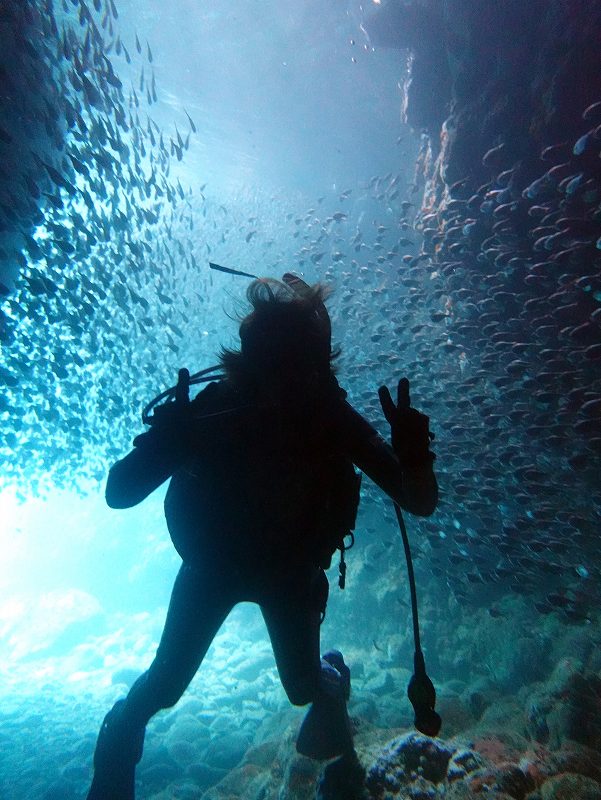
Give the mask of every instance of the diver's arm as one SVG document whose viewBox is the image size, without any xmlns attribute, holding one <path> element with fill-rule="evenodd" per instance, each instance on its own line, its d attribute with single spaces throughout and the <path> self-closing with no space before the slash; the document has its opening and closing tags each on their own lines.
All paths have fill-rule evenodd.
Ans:
<svg viewBox="0 0 601 800">
<path fill-rule="evenodd" d="M 418 516 L 430 516 L 436 508 L 438 497 L 438 487 L 431 460 L 423 465 L 402 469 L 399 461 L 392 448 L 362 416 L 349 404 L 345 400 L 343 414 L 344 422 L 343 426 L 351 457 L 356 466 L 369 477 L 390 497 L 403 509 Z"/>
<path fill-rule="evenodd" d="M 179 444 L 167 442 L 163 436 L 159 436 L 152 430 L 137 437 L 134 441 L 135 447 L 128 455 L 114 464 L 109 471 L 105 493 L 106 501 L 110 508 L 120 509 L 132 507 L 138 504 L 175 472 L 185 459 L 185 453 Z"/>
<path fill-rule="evenodd" d="M 187 401 L 164 404 L 156 408 L 150 422 L 152 427 L 134 439 L 134 449 L 110 468 L 105 493 L 107 504 L 112 508 L 128 508 L 138 504 L 182 466 L 190 454 L 196 434 L 202 431 L 201 421 L 208 408 L 210 411 L 215 403 L 219 404 L 220 392 L 219 384 L 211 381 L 192 402 Z M 209 416 L 209 426 L 213 419 Z"/>
</svg>

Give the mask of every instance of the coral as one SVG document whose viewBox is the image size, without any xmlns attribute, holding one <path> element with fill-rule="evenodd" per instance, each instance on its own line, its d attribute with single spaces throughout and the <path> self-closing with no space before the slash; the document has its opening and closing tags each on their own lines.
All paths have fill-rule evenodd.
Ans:
<svg viewBox="0 0 601 800">
<path fill-rule="evenodd" d="M 471 750 L 461 748 L 456 750 L 451 759 L 447 771 L 447 780 L 451 782 L 455 781 L 483 767 L 485 762 L 478 754 Z"/>
<path fill-rule="evenodd" d="M 445 780 L 449 763 L 454 751 L 438 740 L 428 738 L 416 733 L 411 733 L 393 740 L 385 747 L 380 755 L 368 770 L 366 785 L 374 797 L 384 797 L 388 791 L 398 792 L 401 787 L 419 778 L 436 784 Z"/>
</svg>

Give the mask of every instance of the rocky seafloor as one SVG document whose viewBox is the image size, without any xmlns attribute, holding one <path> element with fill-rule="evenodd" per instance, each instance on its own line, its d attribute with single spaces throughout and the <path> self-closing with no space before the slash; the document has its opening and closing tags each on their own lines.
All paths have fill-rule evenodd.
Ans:
<svg viewBox="0 0 601 800">
<path fill-rule="evenodd" d="M 507 800 L 560 800 L 601 798 L 601 654 L 597 622 L 569 626 L 550 614 L 535 626 L 528 625 L 529 611 L 522 600 L 505 601 L 493 611 L 481 609 L 460 621 L 458 614 L 436 612 L 433 602 L 424 600 L 423 615 L 429 640 L 427 662 L 438 693 L 437 709 L 444 720 L 440 738 L 432 739 L 414 731 L 406 689 L 410 674 L 410 644 L 406 633 L 370 643 L 367 629 L 363 640 L 343 625 L 344 603 L 335 603 L 330 618 L 352 673 L 352 692 L 349 706 L 360 769 L 335 762 L 315 762 L 295 753 L 295 739 L 304 710 L 290 706 L 279 683 L 269 643 L 264 637 L 259 612 L 243 605 L 228 620 L 186 695 L 175 708 L 159 713 L 149 725 L 143 758 L 137 770 L 137 797 L 143 800 L 292 800 L 360 798 L 374 800 L 483 797 Z M 148 663 L 161 619 L 145 613 L 132 621 L 123 617 L 114 634 L 98 632 L 65 654 L 29 661 L 2 676 L 0 715 L 0 793 L 7 799 L 38 798 L 45 800 L 78 800 L 85 797 L 90 779 L 95 738 L 103 715 Z M 335 635 L 333 628 L 324 631 L 324 642 Z"/>
</svg>

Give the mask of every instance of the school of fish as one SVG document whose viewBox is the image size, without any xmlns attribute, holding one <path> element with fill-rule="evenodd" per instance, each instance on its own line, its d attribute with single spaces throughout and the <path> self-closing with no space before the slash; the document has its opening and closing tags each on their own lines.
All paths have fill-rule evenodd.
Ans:
<svg viewBox="0 0 601 800">
<path fill-rule="evenodd" d="M 294 197 L 265 196 L 255 189 L 225 205 L 200 178 L 194 188 L 170 177 L 173 160 L 181 161 L 203 125 L 185 112 L 169 133 L 152 120 L 158 90 L 150 44 L 121 42 L 114 0 L 11 1 L 7 5 L 5 36 L 11 45 L 0 58 L 0 78 L 12 103 L 0 122 L 0 293 L 0 397 L 2 484 L 17 486 L 22 497 L 69 485 L 84 490 L 104 479 L 108 465 L 128 449 L 143 406 L 164 387 L 173 384 L 179 367 L 201 368 L 214 362 L 221 340 L 224 296 L 242 296 L 244 280 L 210 274 L 208 260 L 278 278 L 286 269 L 335 284 L 330 304 L 335 338 L 341 343 L 340 378 L 354 404 L 386 434 L 376 392 L 378 384 L 409 376 L 415 405 L 430 415 L 441 494 L 440 508 L 431 519 L 411 521 L 419 564 L 461 601 L 513 591 L 529 598 L 539 613 L 556 612 L 575 622 L 586 621 L 589 609 L 599 603 L 601 486 L 599 480 L 601 436 L 601 101 L 583 110 L 581 137 L 544 150 L 539 175 L 525 188 L 515 185 L 515 167 L 503 163 L 502 147 L 483 155 L 491 179 L 472 193 L 462 181 L 448 189 L 443 202 L 434 208 L 421 207 L 411 186 L 411 164 L 357 186 L 323 195 L 300 213 Z M 365 499 L 392 515 L 377 492 L 365 485 Z M 120 78 L 128 67 L 133 79 L 127 87 Z"/>
</svg>

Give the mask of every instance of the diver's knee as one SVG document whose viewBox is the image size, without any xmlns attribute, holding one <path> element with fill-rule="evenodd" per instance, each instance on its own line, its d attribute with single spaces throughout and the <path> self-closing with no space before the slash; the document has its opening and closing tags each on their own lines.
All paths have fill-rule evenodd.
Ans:
<svg viewBox="0 0 601 800">
<path fill-rule="evenodd" d="M 161 709 L 165 709 L 173 707 L 178 703 L 185 691 L 185 687 L 173 686 L 162 687 L 157 694 L 157 698 Z"/>
<path fill-rule="evenodd" d="M 290 702 L 296 706 L 304 706 L 314 701 L 317 689 L 317 681 L 311 677 L 303 680 L 297 680 L 292 684 L 285 687 L 286 693 Z"/>
<path fill-rule="evenodd" d="M 314 701 L 322 695 L 345 695 L 347 700 L 350 692 L 350 672 L 344 661 L 342 654 L 338 651 L 332 650 L 325 654 L 320 663 L 319 670 L 314 673 L 307 674 L 301 677 L 296 677 L 292 680 L 283 680 L 286 693 L 292 705 L 303 706 Z"/>
<path fill-rule="evenodd" d="M 151 669 L 144 677 L 144 682 L 140 681 L 139 689 L 145 694 L 150 704 L 157 710 L 170 708 L 176 705 L 184 693 L 187 685 L 182 685 L 181 683 L 170 681 L 161 676 L 161 677 L 154 675 Z"/>
<path fill-rule="evenodd" d="M 313 702 L 314 698 L 314 692 L 290 692 L 290 690 L 287 694 L 290 701 L 292 705 L 301 707 Z"/>
</svg>

